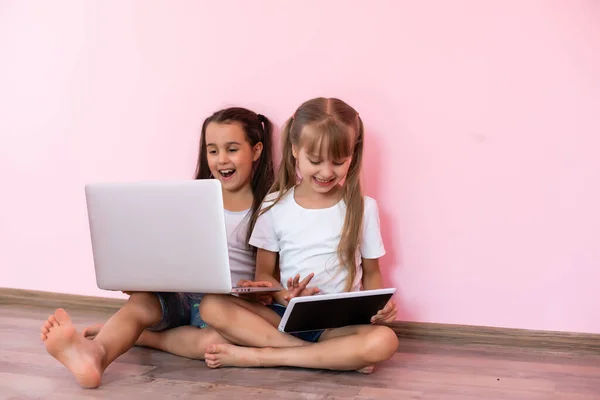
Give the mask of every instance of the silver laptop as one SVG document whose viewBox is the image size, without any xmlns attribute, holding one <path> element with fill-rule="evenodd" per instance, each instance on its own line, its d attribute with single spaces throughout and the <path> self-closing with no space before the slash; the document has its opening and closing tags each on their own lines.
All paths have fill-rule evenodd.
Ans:
<svg viewBox="0 0 600 400">
<path fill-rule="evenodd" d="M 232 286 L 221 184 L 217 179 L 161 182 L 101 183 L 86 185 L 85 191 L 97 286 L 103 290 L 219 293 L 236 293 L 277 291 L 281 288 L 242 288 Z"/>
</svg>

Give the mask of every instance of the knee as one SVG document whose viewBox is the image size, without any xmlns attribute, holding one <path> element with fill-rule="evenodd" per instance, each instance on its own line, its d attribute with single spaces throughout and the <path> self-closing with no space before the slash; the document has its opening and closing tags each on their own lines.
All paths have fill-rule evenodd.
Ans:
<svg viewBox="0 0 600 400">
<path fill-rule="evenodd" d="M 399 342 L 396 333 L 390 328 L 386 326 L 376 326 L 365 336 L 364 357 L 365 361 L 369 364 L 375 364 L 390 359 L 394 354 L 397 351 Z"/>
<path fill-rule="evenodd" d="M 146 292 L 133 292 L 125 305 L 127 308 L 140 323 L 149 326 L 159 322 L 162 316 L 162 310 L 160 302 L 155 294 Z"/>
<path fill-rule="evenodd" d="M 218 328 L 223 325 L 223 322 L 227 320 L 226 316 L 227 312 L 227 300 L 224 295 L 212 294 L 207 294 L 202 299 L 199 305 L 199 311 L 201 319 L 206 322 L 209 326 Z"/>
</svg>

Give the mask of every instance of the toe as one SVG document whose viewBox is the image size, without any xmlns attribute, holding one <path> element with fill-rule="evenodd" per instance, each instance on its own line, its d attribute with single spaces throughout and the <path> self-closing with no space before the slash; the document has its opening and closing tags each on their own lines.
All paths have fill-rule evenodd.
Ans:
<svg viewBox="0 0 600 400">
<path fill-rule="evenodd" d="M 217 346 L 215 345 L 210 345 L 206 348 L 205 352 L 208 354 L 216 354 L 217 352 Z"/>
<path fill-rule="evenodd" d="M 65 310 L 61 308 L 58 308 L 55 312 L 54 316 L 55 314 L 56 320 L 60 323 L 58 324 L 62 324 L 70 322 L 70 318 Z"/>
</svg>

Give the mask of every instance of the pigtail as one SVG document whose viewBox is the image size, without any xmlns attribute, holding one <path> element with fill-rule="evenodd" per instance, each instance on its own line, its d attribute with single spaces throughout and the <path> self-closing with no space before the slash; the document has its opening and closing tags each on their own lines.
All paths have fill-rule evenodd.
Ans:
<svg viewBox="0 0 600 400">
<path fill-rule="evenodd" d="M 253 195 L 253 201 L 251 211 L 251 216 L 246 236 L 246 243 L 249 242 L 256 223 L 261 204 L 272 186 L 274 181 L 274 175 L 272 157 L 273 152 L 272 139 L 273 126 L 269 119 L 262 114 L 258 114 L 258 118 L 262 126 L 262 133 L 260 140 L 263 145 L 262 153 L 254 168 L 252 178 L 251 184 Z"/>
<path fill-rule="evenodd" d="M 281 140 L 282 158 L 272 187 L 269 193 L 277 193 L 276 197 L 270 205 L 264 208 L 258 213 L 255 214 L 253 223 L 255 223 L 259 216 L 265 213 L 281 200 L 282 197 L 292 188 L 296 185 L 296 161 L 294 157 L 291 137 L 291 133 L 294 123 L 294 118 L 292 117 L 286 121 L 281 131 Z"/>
<path fill-rule="evenodd" d="M 292 117 L 287 120 L 282 129 L 281 134 L 281 151 L 282 157 L 278 172 L 277 172 L 274 185 L 272 188 L 271 192 L 280 192 L 281 196 L 282 196 L 290 189 L 296 185 L 296 161 L 293 154 L 293 146 L 291 138 L 291 132 L 294 122 L 294 118 Z"/>
<path fill-rule="evenodd" d="M 195 172 L 195 179 L 208 179 L 212 178 L 207 158 L 206 139 L 206 129 L 208 125 L 214 117 L 214 114 L 213 116 L 206 118 L 202 125 L 201 134 L 201 138 L 199 146 L 199 153 L 198 160 Z"/>
<path fill-rule="evenodd" d="M 360 180 L 361 167 L 362 163 L 364 130 L 362 121 L 357 114 L 358 124 L 358 133 L 352 159 L 345 182 L 343 196 L 346 206 L 346 213 L 340 242 L 338 246 L 338 256 L 342 265 L 346 266 L 348 273 L 346 284 L 346 291 L 350 290 L 356 276 L 357 263 L 356 262 L 356 253 L 360 243 L 362 230 L 364 210 L 364 200 Z"/>
</svg>

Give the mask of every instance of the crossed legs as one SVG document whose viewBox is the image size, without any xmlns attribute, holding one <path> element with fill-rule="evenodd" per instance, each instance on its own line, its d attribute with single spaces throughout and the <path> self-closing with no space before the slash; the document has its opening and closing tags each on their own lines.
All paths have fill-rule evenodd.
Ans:
<svg viewBox="0 0 600 400">
<path fill-rule="evenodd" d="M 201 317 L 223 337 L 228 339 L 232 344 L 213 344 L 207 348 L 205 359 L 208 366 L 214 368 L 226 366 L 259 367 L 292 366 L 296 367 L 341 370 L 358 370 L 362 372 L 370 372 L 374 364 L 391 358 L 398 348 L 398 340 L 396 334 L 388 327 L 377 325 L 352 326 L 329 330 L 322 334 L 318 343 L 311 344 L 295 337 L 278 331 L 276 327 L 281 319 L 274 311 L 258 304 L 248 307 L 244 300 L 230 296 L 214 295 L 206 295 L 200 305 Z"/>
</svg>

